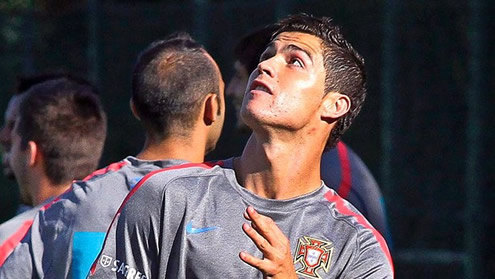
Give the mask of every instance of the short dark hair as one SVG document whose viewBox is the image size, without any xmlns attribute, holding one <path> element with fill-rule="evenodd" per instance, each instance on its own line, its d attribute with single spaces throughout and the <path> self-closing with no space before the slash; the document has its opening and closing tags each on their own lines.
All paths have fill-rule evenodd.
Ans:
<svg viewBox="0 0 495 279">
<path fill-rule="evenodd" d="M 305 33 L 316 36 L 322 41 L 323 54 L 323 59 L 325 70 L 325 94 L 334 91 L 348 96 L 351 101 L 351 107 L 348 113 L 339 119 L 331 133 L 326 147 L 330 148 L 335 146 L 344 132 L 348 129 L 354 119 L 360 111 L 366 96 L 366 76 L 364 60 L 344 38 L 340 31 L 339 27 L 333 24 L 332 19 L 327 17 L 318 18 L 307 14 L 296 14 L 283 19 L 276 23 L 277 29 L 273 35 L 274 38 L 279 34 L 285 32 L 298 32 Z"/>
<path fill-rule="evenodd" d="M 132 99 L 138 114 L 146 128 L 161 138 L 168 137 L 174 128 L 174 132 L 187 136 L 188 132 L 187 128 L 191 128 L 200 112 L 199 108 L 207 94 L 212 93 L 219 94 L 220 87 L 219 73 L 212 59 L 208 57 L 204 48 L 194 41 L 187 33 L 182 32 L 169 35 L 165 40 L 155 41 L 140 54 L 133 72 L 132 81 Z"/>
<path fill-rule="evenodd" d="M 82 179 L 96 169 L 101 156 L 106 136 L 106 117 L 99 99 L 87 82 L 83 83 L 67 78 L 61 78 L 43 82 L 32 86 L 23 96 L 19 109 L 19 116 L 16 131 L 21 139 L 21 147 L 25 149 L 29 141 L 34 141 L 39 147 L 44 156 L 46 173 L 51 182 L 55 184 L 61 184 L 74 179 Z"/>
</svg>

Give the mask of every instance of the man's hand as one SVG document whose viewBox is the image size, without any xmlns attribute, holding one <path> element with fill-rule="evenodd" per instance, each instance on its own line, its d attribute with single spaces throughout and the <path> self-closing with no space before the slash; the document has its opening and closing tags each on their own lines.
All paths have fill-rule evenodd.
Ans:
<svg viewBox="0 0 495 279">
<path fill-rule="evenodd" d="M 251 226 L 247 223 L 243 224 L 243 230 L 251 239 L 263 254 L 263 260 L 251 255 L 246 252 L 241 252 L 239 255 L 243 261 L 259 270 L 264 274 L 264 278 L 283 279 L 297 278 L 294 267 L 290 247 L 290 243 L 288 239 L 283 233 L 272 219 L 266 216 L 259 214 L 251 205 L 245 210 L 244 217 L 251 222 Z"/>
</svg>

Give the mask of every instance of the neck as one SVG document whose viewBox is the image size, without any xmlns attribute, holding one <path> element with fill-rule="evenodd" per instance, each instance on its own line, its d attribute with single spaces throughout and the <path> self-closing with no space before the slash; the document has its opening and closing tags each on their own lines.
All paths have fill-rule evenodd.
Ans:
<svg viewBox="0 0 495 279">
<path fill-rule="evenodd" d="M 202 140 L 200 137 L 196 138 L 193 136 L 185 138 L 171 137 L 161 140 L 157 140 L 150 136 L 146 136 L 145 144 L 142 150 L 136 157 L 144 160 L 155 160 L 178 159 L 196 163 L 203 162 L 205 154 L 205 144 L 200 142 Z"/>
<path fill-rule="evenodd" d="M 33 188 L 32 197 L 32 202 L 34 207 L 42 203 L 51 198 L 59 196 L 65 192 L 71 187 L 72 181 L 65 182 L 60 184 L 54 184 L 49 181 L 47 177 L 43 177 L 38 180 L 38 184 Z"/>
<path fill-rule="evenodd" d="M 240 158 L 236 158 L 234 166 L 239 183 L 248 190 L 262 197 L 274 199 L 289 199 L 309 193 L 315 190 L 321 186 L 320 167 L 321 155 L 323 151 L 323 146 L 316 148 L 319 145 L 315 139 L 292 141 L 284 141 L 273 139 L 261 140 L 254 133 L 249 139 L 243 152 Z"/>
</svg>

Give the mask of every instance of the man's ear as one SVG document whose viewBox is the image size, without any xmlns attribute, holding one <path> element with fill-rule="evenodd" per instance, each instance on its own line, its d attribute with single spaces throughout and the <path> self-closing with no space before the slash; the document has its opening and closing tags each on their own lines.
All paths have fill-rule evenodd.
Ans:
<svg viewBox="0 0 495 279">
<path fill-rule="evenodd" d="M 33 141 L 29 141 L 27 145 L 26 156 L 28 156 L 28 164 L 31 168 L 32 167 L 39 162 L 40 162 L 42 154 L 40 151 L 39 146 Z"/>
<path fill-rule="evenodd" d="M 134 116 L 137 120 L 141 120 L 134 103 L 132 97 L 129 101 L 130 108 Z"/>
<path fill-rule="evenodd" d="M 344 115 L 350 110 L 351 106 L 351 102 L 350 98 L 346 95 L 336 92 L 330 92 L 323 98 L 322 107 L 322 119 L 330 120 L 333 119 L 338 119 Z"/>
<path fill-rule="evenodd" d="M 202 110 L 204 111 L 203 116 L 203 120 L 206 125 L 210 125 L 214 122 L 216 121 L 220 107 L 220 101 L 218 96 L 214 93 L 209 93 L 206 97 L 203 104 L 204 109 Z"/>
</svg>

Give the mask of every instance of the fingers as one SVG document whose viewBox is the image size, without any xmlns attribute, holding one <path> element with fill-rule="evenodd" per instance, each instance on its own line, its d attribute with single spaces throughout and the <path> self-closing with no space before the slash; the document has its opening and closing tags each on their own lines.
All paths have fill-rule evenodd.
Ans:
<svg viewBox="0 0 495 279">
<path fill-rule="evenodd" d="M 246 210 L 246 214 L 251 221 L 251 225 L 245 223 L 242 227 L 244 231 L 257 247 L 263 254 L 264 259 L 277 261 L 281 261 L 289 255 L 290 258 L 290 242 L 273 220 L 269 217 L 260 214 L 250 205 Z"/>
<path fill-rule="evenodd" d="M 267 275 L 271 276 L 277 273 L 277 267 L 279 266 L 271 261 L 267 261 L 253 256 L 246 252 L 242 252 L 238 255 L 244 262 L 260 271 L 265 275 L 264 277 L 265 279 Z"/>
<path fill-rule="evenodd" d="M 285 239 L 285 235 L 283 233 L 272 219 L 266 216 L 260 214 L 250 205 L 246 210 L 244 214 L 247 220 L 251 221 L 251 226 L 272 245 L 279 243 L 281 239 Z"/>
<path fill-rule="evenodd" d="M 246 223 L 242 225 L 243 230 L 263 254 L 263 259 L 255 257 L 246 252 L 242 252 L 238 255 L 244 262 L 260 270 L 266 276 L 273 278 L 297 278 L 292 260 L 290 242 L 277 225 L 271 218 L 258 213 L 252 206 L 249 206 L 244 213 L 244 216 L 251 224 Z"/>
<path fill-rule="evenodd" d="M 243 224 L 242 228 L 243 228 L 244 231 L 251 239 L 258 248 L 264 255 L 268 253 L 271 246 L 271 244 L 251 226 L 247 224 Z"/>
<path fill-rule="evenodd" d="M 247 211 L 248 209 L 245 210 L 243 214 L 245 219 L 249 221 L 251 221 L 251 219 Z"/>
<path fill-rule="evenodd" d="M 253 256 L 246 252 L 241 252 L 239 255 L 239 256 L 243 261 L 251 266 L 256 268 L 260 270 L 263 268 L 263 260 Z"/>
</svg>

